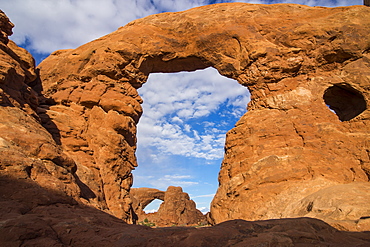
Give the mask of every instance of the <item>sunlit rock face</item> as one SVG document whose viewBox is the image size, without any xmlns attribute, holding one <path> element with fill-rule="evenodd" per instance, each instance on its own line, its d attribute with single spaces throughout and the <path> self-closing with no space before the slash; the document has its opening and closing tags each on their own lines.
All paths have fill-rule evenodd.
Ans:
<svg viewBox="0 0 370 247">
<path fill-rule="evenodd" d="M 219 188 L 211 206 L 211 216 L 216 223 L 232 219 L 256 220 L 307 215 L 325 219 L 328 214 L 313 213 L 319 192 L 332 201 L 336 190 L 350 189 L 352 182 L 367 188 L 370 175 L 369 97 L 370 75 L 370 9 L 363 6 L 336 8 L 317 8 L 298 5 L 256 5 L 235 3 L 205 6 L 178 13 L 164 13 L 137 20 L 108 35 L 73 50 L 56 51 L 39 65 L 41 86 L 34 89 L 39 92 L 38 102 L 30 111 L 38 105 L 37 115 L 54 156 L 65 158 L 47 159 L 52 161 L 59 160 L 68 181 L 66 190 L 79 201 L 110 213 L 128 222 L 133 222 L 132 201 L 129 193 L 133 178 L 131 172 L 137 164 L 135 155 L 136 143 L 136 125 L 142 113 L 140 105 L 142 101 L 136 90 L 144 83 L 150 73 L 188 71 L 213 67 L 226 77 L 233 78 L 250 90 L 251 98 L 247 112 L 227 135 L 224 158 L 219 175 Z M 351 230 L 370 229 L 364 221 L 368 220 L 368 209 L 356 211 L 356 218 L 345 210 L 337 210 L 333 205 L 332 212 L 341 212 L 329 219 L 338 227 Z M 359 209 L 368 198 L 368 194 L 364 194 L 365 199 L 354 196 L 340 199 L 342 205 Z"/>
</svg>

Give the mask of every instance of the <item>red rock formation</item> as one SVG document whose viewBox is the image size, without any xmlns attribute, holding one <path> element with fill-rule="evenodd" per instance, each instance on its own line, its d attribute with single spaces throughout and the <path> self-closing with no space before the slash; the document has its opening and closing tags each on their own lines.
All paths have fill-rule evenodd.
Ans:
<svg viewBox="0 0 370 247">
<path fill-rule="evenodd" d="M 136 210 L 140 211 L 144 210 L 146 206 L 150 204 L 153 200 L 158 199 L 162 201 L 164 201 L 165 195 L 165 191 L 161 191 L 157 189 L 151 188 L 147 188 L 141 187 L 143 188 L 133 188 L 130 190 L 130 194 L 133 200 L 133 206 Z"/>
<path fill-rule="evenodd" d="M 196 209 L 196 205 L 194 201 L 190 199 L 189 195 L 187 193 L 183 192 L 181 187 L 169 186 L 166 192 L 150 188 L 135 188 L 131 189 L 130 194 L 133 201 L 133 208 L 138 218 L 137 219 L 138 222 L 143 222 L 147 221 L 156 225 L 154 226 L 184 226 L 205 225 L 208 223 L 206 217 L 200 211 Z M 163 201 L 157 212 L 148 214 L 144 212 L 145 207 L 155 199 L 158 199 Z"/>
<path fill-rule="evenodd" d="M 132 182 L 131 170 L 136 166 L 136 124 L 142 112 L 140 105 L 142 101 L 136 90 L 144 83 L 150 73 L 188 71 L 214 66 L 223 75 L 235 79 L 251 91 L 251 100 L 247 112 L 227 135 L 225 156 L 219 176 L 220 185 L 211 207 L 211 216 L 216 223 L 237 218 L 252 220 L 303 216 L 307 215 L 324 219 L 338 228 L 352 230 L 368 230 L 368 211 L 363 202 L 368 201 L 368 194 L 347 194 L 347 190 L 358 188 L 367 192 L 370 174 L 369 100 L 370 56 L 370 9 L 363 6 L 336 8 L 315 8 L 298 5 L 255 5 L 235 3 L 212 5 L 177 13 L 166 13 L 137 20 L 106 36 L 75 49 L 55 52 L 40 65 L 40 79 L 36 75 L 32 57 L 8 39 L 12 25 L 4 15 L 0 13 L 0 106 L 1 116 L 0 163 L 1 175 L 12 181 L 33 182 L 50 193 L 40 193 L 42 205 L 62 203 L 62 209 L 76 207 L 79 211 L 85 204 L 107 212 L 127 222 L 132 222 L 132 200 L 129 193 Z M 44 215 L 35 203 L 23 210 L 24 200 L 18 197 L 13 201 L 11 193 L 4 198 L 8 206 L 14 201 L 20 204 L 16 211 L 10 208 L 7 215 L 9 239 L 17 239 L 9 232 L 20 222 L 15 219 L 20 215 L 33 216 L 24 220 L 31 226 L 35 216 Z M 349 241 L 350 235 L 340 233 L 325 225 L 321 227 L 331 233 L 324 238 L 315 230 L 309 238 L 322 237 L 322 242 L 337 241 L 333 236 L 344 236 Z M 48 236 L 43 227 L 34 230 L 40 235 L 22 235 L 22 239 L 32 240 Z M 278 243 L 301 243 L 291 231 L 289 237 Z M 53 221 L 52 230 L 59 224 L 58 232 L 71 229 Z M 323 208 L 322 195 L 331 203 L 332 209 Z M 199 233 L 185 230 L 181 233 L 190 239 Z M 258 227 L 267 223 L 252 223 L 251 232 L 258 232 Z M 225 223 L 221 228 L 225 234 L 229 225 Z M 308 225 L 315 225 L 317 221 L 308 220 Z M 351 208 L 356 209 L 353 214 L 346 210 Z M 200 230 L 206 236 L 208 230 Z M 326 104 L 337 113 L 332 113 Z M 59 212 L 55 207 L 50 212 Z"/>
<path fill-rule="evenodd" d="M 34 89 L 39 86 L 35 71 L 34 60 L 32 56 L 25 50 L 15 45 L 15 43 L 8 40 L 7 35 L 11 34 L 11 28 L 13 25 L 7 18 L 3 12 L 0 12 L 0 26 L 3 36 L 0 43 L 0 125 L 0 166 L 1 176 L 7 176 L 20 179 L 29 179 L 35 181 L 42 187 L 55 190 L 75 198 L 79 198 L 80 190 L 75 180 L 76 163 L 64 153 L 60 146 L 56 144 L 49 132 L 41 126 L 39 117 L 37 113 L 40 109 L 38 95 Z"/>
<path fill-rule="evenodd" d="M 149 188 L 133 188 L 130 190 L 130 194 L 132 201 L 132 208 L 136 215 L 135 216 L 137 222 L 143 222 L 145 218 L 146 219 L 147 219 L 147 215 L 144 210 L 146 206 L 150 204 L 153 200 L 158 199 L 162 201 L 163 201 L 165 196 L 165 192 L 157 189 Z"/>
<path fill-rule="evenodd" d="M 108 212 L 128 222 L 132 222 L 131 200 L 129 194 L 129 190 L 132 185 L 132 169 L 137 166 L 135 154 L 136 146 L 136 124 L 142 112 L 140 104 L 142 102 L 135 89 L 126 81 L 112 79 L 100 72 L 96 77 L 84 80 L 81 84 L 80 77 L 76 78 L 71 74 L 63 90 L 56 91 L 52 98 L 56 104 L 48 106 L 41 116 L 44 126 L 49 132 L 54 133 L 54 138 L 60 143 L 63 148 L 76 163 L 78 167 L 76 174 L 81 182 L 88 189 L 88 193 L 84 193 L 81 199 L 86 204 Z M 60 52 L 56 52 L 51 56 L 51 60 Z"/>
<path fill-rule="evenodd" d="M 197 209 L 194 201 L 190 199 L 189 195 L 187 193 L 183 192 L 181 187 L 170 186 L 165 193 L 163 202 L 160 206 L 157 212 L 141 216 L 147 218 L 151 222 L 155 223 L 156 226 L 187 226 L 202 225 L 206 225 L 207 223 L 206 217 Z"/>
<path fill-rule="evenodd" d="M 108 207 L 113 214 L 123 218 L 130 202 L 126 195 L 131 183 L 130 170 L 136 165 L 133 153 L 135 149 L 135 124 L 141 112 L 139 105 L 140 101 L 134 88 L 139 88 L 151 72 L 163 72 L 189 71 L 213 66 L 223 75 L 235 79 L 251 91 L 251 100 L 247 112 L 227 136 L 225 157 L 219 176 L 220 186 L 212 204 L 211 213 L 216 223 L 230 219 L 240 218 L 252 220 L 287 217 L 294 215 L 294 210 L 288 211 L 289 206 L 322 189 L 339 184 L 369 181 L 369 113 L 368 109 L 369 39 L 369 9 L 363 6 L 336 8 L 315 8 L 297 5 L 271 5 L 222 4 L 193 9 L 185 12 L 156 15 L 135 21 L 109 35 L 73 50 L 55 52 L 39 66 L 45 94 L 53 98 L 57 104 L 53 109 L 79 109 L 77 114 L 84 117 L 86 129 L 79 134 L 72 131 L 74 125 L 64 129 L 60 126 L 62 146 L 66 148 L 67 140 L 84 140 L 84 154 L 68 149 L 69 154 L 78 164 L 85 164 L 81 170 L 91 173 L 91 163 L 98 168 L 92 181 L 98 181 L 100 175 L 104 183 L 110 183 L 109 190 L 97 187 L 95 194 L 100 190 L 107 196 Z M 127 100 L 132 96 L 133 100 L 124 108 L 105 102 L 113 96 L 104 97 L 107 85 Z M 82 181 L 90 186 L 88 177 L 79 173 Z M 51 116 L 57 127 L 60 120 Z M 113 209 L 119 200 L 122 207 Z M 330 106 L 338 115 L 333 114 L 326 105 Z M 95 132 L 95 128 L 101 128 L 102 134 Z M 115 137 L 105 140 L 108 133 Z M 117 128 L 111 122 L 123 124 Z M 207 16 L 207 22 L 198 16 Z M 125 143 L 129 136 L 133 141 Z M 93 162 L 84 162 L 90 158 Z"/>
</svg>

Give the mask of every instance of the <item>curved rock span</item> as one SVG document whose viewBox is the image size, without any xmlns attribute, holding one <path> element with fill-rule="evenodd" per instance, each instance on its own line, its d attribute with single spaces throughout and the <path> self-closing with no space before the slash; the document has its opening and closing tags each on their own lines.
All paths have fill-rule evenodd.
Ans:
<svg viewBox="0 0 370 247">
<path fill-rule="evenodd" d="M 147 222 L 161 227 L 166 226 L 203 226 L 208 224 L 206 217 L 197 209 L 194 201 L 190 199 L 189 195 L 183 191 L 181 187 L 169 186 L 166 191 L 162 191 L 150 188 L 133 188 L 130 190 L 130 194 L 133 201 L 133 209 L 137 216 L 137 222 L 144 224 Z M 145 213 L 144 208 L 156 199 L 163 201 L 160 206 L 157 212 L 151 213 Z"/>
<path fill-rule="evenodd" d="M 370 75 L 370 9 L 363 6 L 332 8 L 310 7 L 299 5 L 256 5 L 236 3 L 205 6 L 178 13 L 163 13 L 134 21 L 110 34 L 73 50 L 56 51 L 39 65 L 39 79 L 32 65 L 32 58 L 6 38 L 12 31 L 2 18 L 2 55 L 6 61 L 1 68 L 1 110 L 6 117 L 1 118 L 1 159 L 2 173 L 33 180 L 43 186 L 48 186 L 73 198 L 76 202 L 92 206 L 129 222 L 133 220 L 132 200 L 129 193 L 133 178 L 131 172 L 137 165 L 135 156 L 136 142 L 136 125 L 142 113 L 141 99 L 136 90 L 145 82 L 150 73 L 188 71 L 214 67 L 224 76 L 235 79 L 250 90 L 251 98 L 247 112 L 227 134 L 224 158 L 219 175 L 219 187 L 211 206 L 211 216 L 215 223 L 233 219 L 259 220 L 288 217 L 309 216 L 321 218 L 340 229 L 363 231 L 369 229 L 370 127 L 369 95 Z"/>
<path fill-rule="evenodd" d="M 158 189 L 151 188 L 147 188 L 141 187 L 143 188 L 131 188 L 130 193 L 130 194 L 133 200 L 133 208 L 136 213 L 144 212 L 144 210 L 150 203 L 156 199 L 163 201 L 164 201 L 165 195 L 165 191 L 158 190 Z"/>
</svg>

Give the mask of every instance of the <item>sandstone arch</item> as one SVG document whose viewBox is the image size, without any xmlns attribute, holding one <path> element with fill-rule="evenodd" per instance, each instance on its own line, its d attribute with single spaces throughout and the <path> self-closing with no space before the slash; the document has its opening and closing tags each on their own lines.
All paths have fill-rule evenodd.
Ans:
<svg viewBox="0 0 370 247">
<path fill-rule="evenodd" d="M 153 200 L 158 199 L 162 201 L 164 201 L 165 193 L 165 191 L 161 191 L 157 189 L 149 188 L 132 188 L 130 192 L 133 199 L 133 208 L 135 212 L 143 211 L 147 205 L 148 206 Z"/>
<path fill-rule="evenodd" d="M 198 225 L 199 223 L 206 224 L 207 221 L 205 216 L 198 210 L 196 208 L 194 201 L 190 199 L 189 195 L 183 191 L 181 187 L 169 186 L 166 191 L 162 191 L 150 188 L 133 188 L 130 193 L 133 200 L 133 208 L 137 216 L 137 221 L 142 223 L 145 219 L 149 222 L 153 223 L 157 226 L 167 226 L 190 225 Z M 157 212 L 146 214 L 143 210 L 152 200 L 157 199 L 163 201 Z"/>
<path fill-rule="evenodd" d="M 346 84 L 360 92 L 369 106 L 369 18 L 370 11 L 368 7 L 358 6 L 339 8 L 315 8 L 298 5 L 255 5 L 235 3 L 207 6 L 183 12 L 159 14 L 135 21 L 106 36 L 73 50 L 56 51 L 39 66 L 45 96 L 56 101 L 45 112 L 60 132 L 62 147 L 76 161 L 78 177 L 98 196 L 85 203 L 108 209 L 113 214 L 130 222 L 130 202 L 129 191 L 132 184 L 131 170 L 135 167 L 136 124 L 142 112 L 140 106 L 141 100 L 136 91 L 152 72 L 190 71 L 211 66 L 216 68 L 222 75 L 235 79 L 250 90 L 251 96 L 248 111 L 228 134 L 225 149 L 225 156 L 219 176 L 220 186 L 212 204 L 211 212 L 215 223 L 238 218 L 252 220 L 298 216 L 292 206 L 305 197 L 324 188 L 340 184 L 348 184 L 354 181 L 368 183 L 370 171 L 369 150 L 369 108 L 350 121 L 342 122 L 328 113 L 323 96 L 326 89 L 339 84 Z M 74 121 L 67 122 L 65 117 L 72 117 Z"/>
</svg>

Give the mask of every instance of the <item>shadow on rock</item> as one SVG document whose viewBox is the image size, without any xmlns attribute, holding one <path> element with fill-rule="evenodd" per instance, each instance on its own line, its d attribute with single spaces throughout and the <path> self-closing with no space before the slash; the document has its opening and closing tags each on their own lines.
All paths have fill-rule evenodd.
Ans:
<svg viewBox="0 0 370 247">
<path fill-rule="evenodd" d="M 0 246 L 7 246 L 263 246 L 295 246 L 299 245 L 334 246 L 367 246 L 370 242 L 370 232 L 345 232 L 339 231 L 320 220 L 308 218 L 282 219 L 250 222 L 242 220 L 227 221 L 211 227 L 196 228 L 192 227 L 180 227 L 152 228 L 135 225 L 130 225 L 104 212 L 79 204 L 71 198 L 59 192 L 44 188 L 29 179 L 18 179 L 2 175 L 0 179 L 0 203 L 1 207 L 0 220 Z"/>
</svg>

